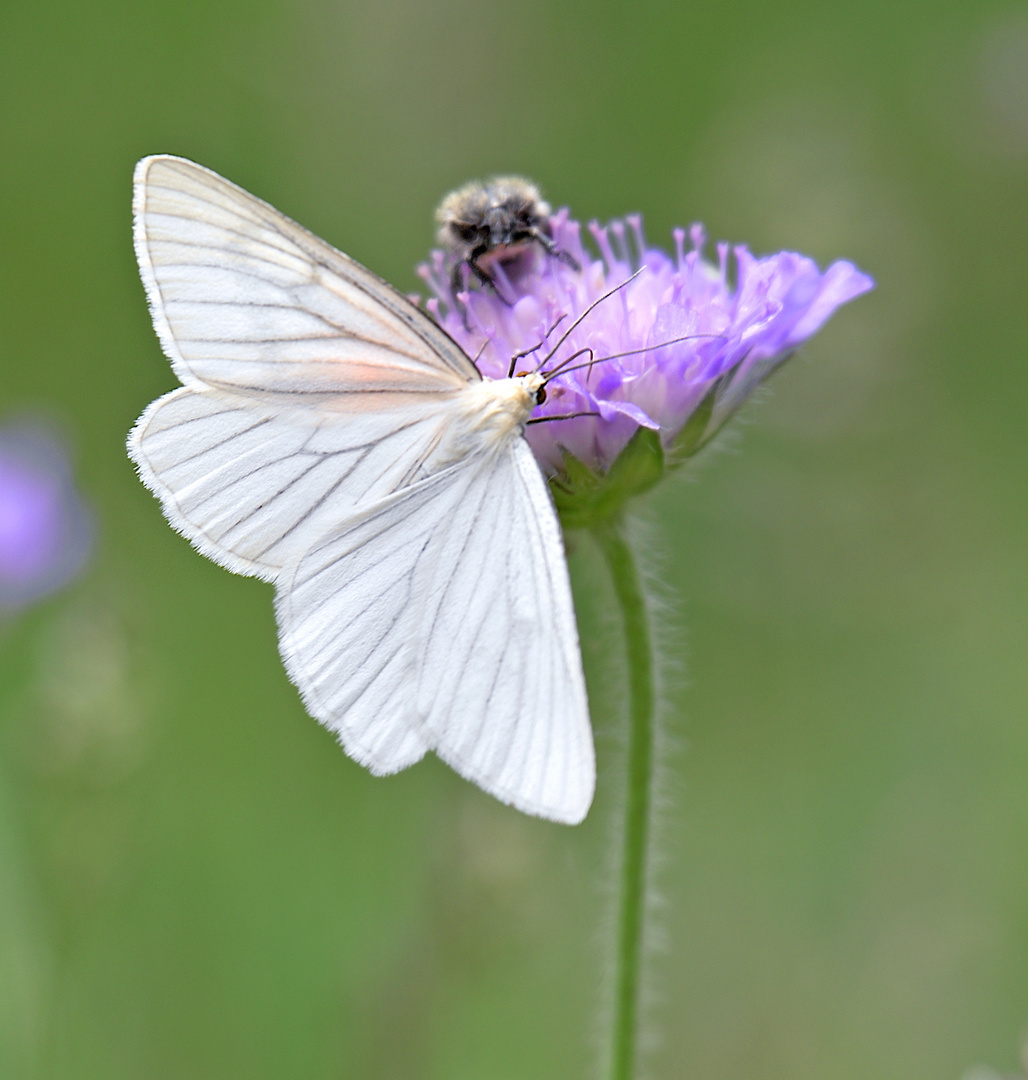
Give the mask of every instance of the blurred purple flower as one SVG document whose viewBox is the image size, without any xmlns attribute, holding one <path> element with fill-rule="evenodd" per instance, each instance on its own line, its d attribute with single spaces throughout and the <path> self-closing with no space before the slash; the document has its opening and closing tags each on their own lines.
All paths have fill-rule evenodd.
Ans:
<svg viewBox="0 0 1028 1080">
<path fill-rule="evenodd" d="M 518 371 L 532 370 L 588 306 L 642 268 L 641 274 L 588 313 L 544 367 L 548 371 L 580 352 L 572 367 L 594 358 L 597 362 L 555 377 L 535 417 L 595 412 L 600 415 L 530 425 L 526 435 L 545 470 L 563 472 L 567 452 L 594 471 L 606 472 L 640 426 L 659 431 L 664 450 L 669 450 L 691 417 L 698 416 L 703 430 L 692 434 L 687 452 L 697 450 L 795 348 L 815 333 L 840 305 L 873 287 L 872 279 L 844 260 L 833 263 L 823 274 L 811 259 L 788 251 L 757 259 L 743 246 L 718 245 L 716 266 L 702 258 L 706 238 L 701 225 L 691 227 L 687 251 L 685 230 L 675 230 L 675 257 L 646 245 L 639 216 L 589 228 L 600 254 L 599 260 L 582 246 L 579 224 L 562 211 L 550 219 L 555 246 L 578 261 L 580 270 L 530 247 L 488 265 L 497 287 L 452 294 L 448 258 L 438 250 L 420 272 L 434 294 L 426 306 L 489 377 L 506 377 L 512 356 L 546 339 L 543 348 L 518 363 Z"/>
<path fill-rule="evenodd" d="M 90 551 L 92 536 L 91 517 L 73 484 L 65 450 L 54 432 L 42 425 L 28 421 L 14 421 L 0 427 L 0 615 L 26 605 L 59 588 L 80 571 Z"/>
</svg>

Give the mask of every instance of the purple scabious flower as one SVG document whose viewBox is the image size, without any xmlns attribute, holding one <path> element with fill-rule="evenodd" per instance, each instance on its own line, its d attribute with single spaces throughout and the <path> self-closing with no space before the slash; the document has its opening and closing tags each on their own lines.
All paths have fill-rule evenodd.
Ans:
<svg viewBox="0 0 1028 1080">
<path fill-rule="evenodd" d="M 67 457 L 59 439 L 47 427 L 26 421 L 8 423 L 0 428 L 0 616 L 34 602 L 72 579 L 84 565 L 92 545 L 91 517 L 71 478 Z"/>
<path fill-rule="evenodd" d="M 810 258 L 787 251 L 758 259 L 744 246 L 717 245 L 717 264 L 704 259 L 705 233 L 700 225 L 674 231 L 675 255 L 647 246 L 639 215 L 589 228 L 600 258 L 583 246 L 580 225 L 563 210 L 550 219 L 555 248 L 576 260 L 578 268 L 530 246 L 488 264 L 496 288 L 475 288 L 453 295 L 450 261 L 440 250 L 419 271 L 434 293 L 426 307 L 489 378 L 507 377 L 512 357 L 542 342 L 541 347 L 518 362 L 518 371 L 534 370 L 545 357 L 544 373 L 566 363 L 570 370 L 554 377 L 534 418 L 580 414 L 571 419 L 531 424 L 526 434 L 540 463 L 549 474 L 567 472 L 568 454 L 596 473 L 606 473 L 640 427 L 657 432 L 665 452 L 674 450 L 677 438 L 692 418 L 700 422 L 701 430 L 691 432 L 686 453 L 697 450 L 795 348 L 815 333 L 839 306 L 873 287 L 872 279 L 844 260 L 833 263 L 823 274 Z M 551 355 L 552 347 L 593 303 L 597 303 Z"/>
</svg>

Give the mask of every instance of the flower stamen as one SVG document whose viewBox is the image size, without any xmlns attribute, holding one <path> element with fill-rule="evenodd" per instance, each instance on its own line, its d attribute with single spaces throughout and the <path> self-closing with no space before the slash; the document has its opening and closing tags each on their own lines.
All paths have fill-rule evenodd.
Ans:
<svg viewBox="0 0 1028 1080">
<path fill-rule="evenodd" d="M 822 271 L 813 260 L 789 251 L 756 258 L 743 246 L 710 243 L 701 224 L 674 230 L 670 252 L 649 245 L 637 214 L 603 226 L 591 222 L 583 246 L 581 226 L 562 211 L 549 219 L 555 246 L 571 254 L 577 265 L 537 252 L 514 273 L 506 267 L 495 288 L 453 292 L 451 258 L 436 252 L 420 270 L 433 295 L 425 306 L 470 355 L 479 353 L 482 374 L 494 380 L 534 371 L 551 390 L 548 413 L 601 413 L 589 423 L 528 427 L 528 440 L 547 475 L 563 472 L 572 457 L 597 475 L 607 472 L 641 427 L 656 432 L 665 452 L 688 444 L 690 455 L 704 446 L 761 383 L 841 306 L 872 287 L 873 281 L 849 262 L 839 260 Z M 617 292 L 621 302 L 603 303 Z M 689 426 L 685 444 L 678 436 Z"/>
</svg>

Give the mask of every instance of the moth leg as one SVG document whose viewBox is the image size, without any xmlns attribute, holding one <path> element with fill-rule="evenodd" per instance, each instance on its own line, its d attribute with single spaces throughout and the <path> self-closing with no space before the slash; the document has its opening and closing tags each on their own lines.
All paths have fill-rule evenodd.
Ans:
<svg viewBox="0 0 1028 1080">
<path fill-rule="evenodd" d="M 539 417 L 533 417 L 527 420 L 526 424 L 533 424 L 537 423 L 568 420 L 580 417 L 599 417 L 601 414 L 595 411 L 583 411 L 566 414 L 558 415 L 550 415 Z"/>
</svg>

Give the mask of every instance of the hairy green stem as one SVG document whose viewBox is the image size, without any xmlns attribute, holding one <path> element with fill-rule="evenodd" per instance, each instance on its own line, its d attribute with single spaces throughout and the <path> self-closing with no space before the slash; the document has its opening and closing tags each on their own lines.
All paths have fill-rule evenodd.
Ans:
<svg viewBox="0 0 1028 1080">
<path fill-rule="evenodd" d="M 651 631 L 640 574 L 626 536 L 623 518 L 619 517 L 593 530 L 609 568 L 622 615 L 626 649 L 629 698 L 629 729 L 623 846 L 618 904 L 613 1023 L 609 1070 L 609 1080 L 634 1080 L 639 1026 L 653 781 L 656 695 Z"/>
</svg>

